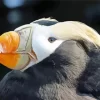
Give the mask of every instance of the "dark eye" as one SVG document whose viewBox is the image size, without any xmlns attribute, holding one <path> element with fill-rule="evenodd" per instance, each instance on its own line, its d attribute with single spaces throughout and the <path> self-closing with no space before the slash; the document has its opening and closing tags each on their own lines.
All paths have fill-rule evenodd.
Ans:
<svg viewBox="0 0 100 100">
<path fill-rule="evenodd" d="M 56 38 L 52 37 L 51 37 L 47 40 L 51 43 L 52 43 L 57 40 Z"/>
</svg>

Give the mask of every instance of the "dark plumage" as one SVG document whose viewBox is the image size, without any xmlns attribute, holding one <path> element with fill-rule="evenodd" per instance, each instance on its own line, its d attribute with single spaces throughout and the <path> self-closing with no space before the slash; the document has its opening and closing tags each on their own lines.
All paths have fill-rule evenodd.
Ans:
<svg viewBox="0 0 100 100">
<path fill-rule="evenodd" d="M 86 70 L 92 73 L 93 72 L 94 72 L 95 75 L 97 71 L 96 72 L 97 67 L 95 66 L 94 65 L 94 70 L 92 68 L 88 69 L 88 66 L 90 62 L 89 59 L 89 55 L 87 55 L 81 44 L 77 43 L 79 42 L 74 41 L 70 40 L 72 41 L 67 41 L 62 44 L 61 45 L 52 55 L 41 62 L 28 69 L 24 72 L 16 71 L 12 71 L 6 75 L 0 84 L 0 100 L 24 100 L 57 100 L 71 100 L 71 98 L 73 98 L 72 100 L 78 100 L 76 99 L 83 100 L 88 100 L 88 99 L 84 97 L 78 96 L 78 94 L 74 95 L 72 95 L 71 96 L 70 91 L 74 91 L 76 90 L 75 88 L 81 85 L 81 92 L 82 92 L 82 89 L 86 91 L 88 88 L 88 86 L 85 86 L 85 84 L 80 82 L 85 80 L 87 85 L 89 83 L 93 84 L 93 82 L 97 81 L 96 77 L 95 79 L 93 78 L 95 81 L 89 81 L 89 78 L 93 76 L 89 75 L 90 74 L 84 75 L 84 74 Z M 91 90 L 90 92 L 90 96 L 92 94 Z M 96 60 L 98 60 L 94 58 L 94 62 Z M 97 86 L 96 82 L 94 85 Z M 78 93 L 80 89 L 79 87 L 78 91 Z M 79 82 L 77 79 L 79 79 L 80 78 Z M 91 63 L 93 64 L 95 64 L 96 63 Z M 86 93 L 87 95 L 87 92 L 83 92 Z M 84 88 L 82 88 L 83 86 L 84 86 Z M 80 76 L 81 74 L 81 78 Z M 88 78 L 88 82 L 87 80 Z"/>
<path fill-rule="evenodd" d="M 40 21 L 36 21 L 32 23 L 39 23 L 37 24 L 48 26 L 53 25 L 59 22 L 55 21 L 51 21 L 47 20 L 48 21 L 42 20 Z"/>
</svg>

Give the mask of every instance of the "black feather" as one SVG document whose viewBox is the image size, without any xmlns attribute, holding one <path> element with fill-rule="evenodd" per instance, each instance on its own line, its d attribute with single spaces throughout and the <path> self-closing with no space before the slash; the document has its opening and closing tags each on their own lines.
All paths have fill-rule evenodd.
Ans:
<svg viewBox="0 0 100 100">
<path fill-rule="evenodd" d="M 66 42 L 62 43 L 60 47 L 52 54 L 41 62 L 28 69 L 24 72 L 16 71 L 12 71 L 6 75 L 0 83 L 0 100 L 60 100 L 61 97 L 62 97 L 62 100 L 66 100 L 65 96 L 72 96 L 68 94 L 67 93 L 69 92 L 65 91 L 66 95 L 60 93 L 61 89 L 64 93 L 65 89 L 67 88 L 71 89 L 74 85 L 75 87 L 76 80 L 74 77 L 75 75 L 73 74 L 77 72 L 75 70 L 72 74 L 71 69 L 77 67 L 81 68 L 82 67 L 80 66 L 85 66 L 86 59 L 84 51 L 81 47 L 78 46 L 76 41 L 64 41 Z M 60 98 L 58 95 L 62 95 L 61 96 Z M 59 88 L 62 87 L 62 89 Z M 81 70 L 83 69 L 79 69 Z M 81 56 L 82 55 L 84 56 Z M 77 71 L 78 73 L 78 70 Z"/>
<path fill-rule="evenodd" d="M 55 24 L 59 22 L 58 21 L 54 21 L 46 20 L 39 20 L 34 22 L 33 20 L 33 23 L 37 23 L 41 25 L 50 26 Z"/>
</svg>

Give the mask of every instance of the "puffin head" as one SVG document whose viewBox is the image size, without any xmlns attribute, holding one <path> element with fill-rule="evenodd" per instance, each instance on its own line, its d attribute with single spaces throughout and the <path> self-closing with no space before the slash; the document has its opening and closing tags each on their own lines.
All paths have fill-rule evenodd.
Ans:
<svg viewBox="0 0 100 100">
<path fill-rule="evenodd" d="M 95 30 L 88 26 L 80 22 L 75 21 L 71 21 L 59 22 L 53 19 L 40 19 L 36 21 L 35 21 L 32 23 L 21 26 L 17 28 L 13 31 L 7 32 L 0 36 L 0 53 L 1 51 L 0 58 L 0 63 L 11 69 L 20 70 L 25 70 L 33 65 L 34 65 L 42 61 L 53 53 L 61 46 L 61 44 L 68 40 L 72 40 L 87 41 L 91 43 L 97 47 L 100 46 L 100 36 Z M 37 21 L 41 22 L 42 21 L 47 22 L 45 21 L 57 22 L 57 23 L 47 26 L 46 25 L 42 25 L 38 23 L 36 23 Z"/>
</svg>

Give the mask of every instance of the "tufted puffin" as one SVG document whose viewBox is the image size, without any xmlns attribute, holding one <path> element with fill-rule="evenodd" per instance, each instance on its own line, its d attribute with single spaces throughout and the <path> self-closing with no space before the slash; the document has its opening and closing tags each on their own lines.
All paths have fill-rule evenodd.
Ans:
<svg viewBox="0 0 100 100">
<path fill-rule="evenodd" d="M 0 82 L 0 100 L 96 100 L 100 99 L 100 44 L 100 35 L 92 28 L 83 23 L 75 21 L 70 21 L 58 22 L 57 20 L 48 18 L 43 18 L 38 20 L 37 20 L 29 24 L 23 25 L 17 28 L 13 31 L 7 32 L 2 35 L 1 34 L 0 41 L 0 63 L 11 69 L 12 69 L 12 71 L 6 74 L 2 80 Z"/>
</svg>

